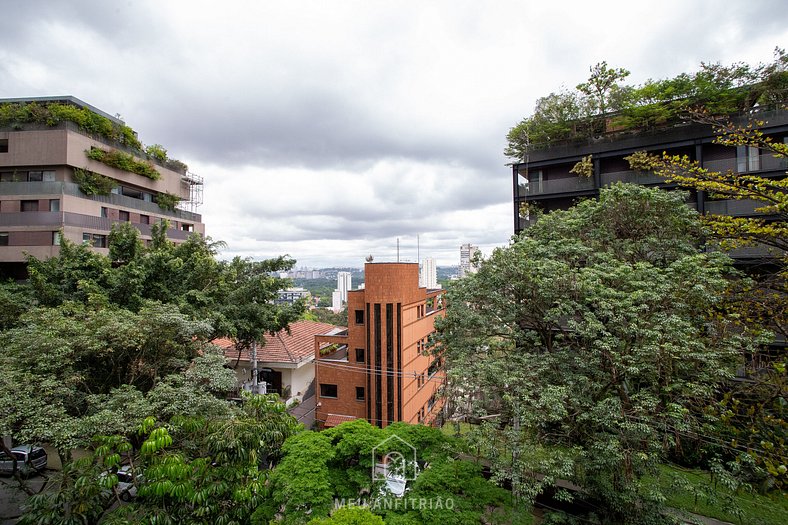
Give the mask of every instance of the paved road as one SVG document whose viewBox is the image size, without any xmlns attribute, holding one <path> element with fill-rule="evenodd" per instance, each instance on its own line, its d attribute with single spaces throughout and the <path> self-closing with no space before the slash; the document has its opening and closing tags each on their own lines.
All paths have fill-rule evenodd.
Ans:
<svg viewBox="0 0 788 525">
<path fill-rule="evenodd" d="M 8 525 L 15 524 L 21 512 L 21 506 L 27 500 L 28 496 L 19 486 L 17 480 L 12 477 L 0 477 L 0 525 Z M 46 471 L 41 475 L 34 476 L 24 481 L 30 489 L 37 493 L 41 491 L 45 486 L 47 477 L 52 471 Z"/>
</svg>

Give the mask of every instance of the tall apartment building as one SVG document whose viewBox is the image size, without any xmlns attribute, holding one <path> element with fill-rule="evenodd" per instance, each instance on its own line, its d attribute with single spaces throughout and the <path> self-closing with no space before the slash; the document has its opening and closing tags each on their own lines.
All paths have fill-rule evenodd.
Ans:
<svg viewBox="0 0 788 525">
<path fill-rule="evenodd" d="M 656 154 L 686 155 L 703 167 L 714 171 L 748 173 L 771 178 L 783 178 L 786 171 L 786 159 L 779 159 L 748 146 L 733 147 L 714 143 L 715 133 L 711 126 L 683 120 L 659 129 L 640 132 L 612 132 L 588 141 L 564 142 L 530 152 L 528 161 L 514 164 L 512 170 L 514 202 L 514 232 L 519 233 L 533 223 L 534 217 L 528 213 L 529 206 L 535 205 L 545 211 L 569 208 L 579 199 L 598 195 L 600 188 L 619 181 L 671 189 L 676 187 L 655 174 L 631 169 L 625 157 L 637 151 L 645 151 Z M 719 199 L 699 191 L 689 193 L 687 204 L 702 213 L 706 212 L 741 217 L 756 216 L 755 209 L 762 205 L 758 201 Z M 762 131 L 774 140 L 780 142 L 788 142 L 788 111 L 781 109 L 763 109 L 753 114 L 732 116 L 732 122 L 745 125 L 751 117 L 763 122 Z M 743 263 L 760 261 L 769 255 L 765 248 L 756 246 L 734 250 L 729 254 Z M 593 173 L 590 178 L 569 172 L 577 162 L 592 154 Z"/>
<path fill-rule="evenodd" d="M 468 243 L 460 246 L 460 254 L 459 277 L 463 277 L 471 273 L 476 273 L 476 267 L 472 264 L 472 260 L 479 250 L 477 246 Z"/>
<path fill-rule="evenodd" d="M 437 279 L 437 267 L 434 258 L 424 258 L 421 265 L 420 280 L 420 286 L 430 289 L 438 288 Z"/>
<path fill-rule="evenodd" d="M 97 252 L 108 253 L 107 238 L 113 223 L 129 222 L 139 230 L 143 240 L 149 240 L 152 225 L 165 220 L 170 224 L 166 235 L 175 242 L 181 242 L 194 232 L 204 234 L 204 226 L 200 215 L 182 209 L 163 207 L 156 203 L 176 198 L 197 205 L 201 196 L 201 179 L 187 172 L 185 164 L 149 158 L 142 152 L 107 138 L 107 133 L 90 132 L 73 121 L 62 119 L 57 122 L 25 121 L 0 121 L 0 275 L 21 278 L 26 274 L 26 254 L 42 259 L 58 255 L 61 236 L 75 243 L 89 242 Z M 0 109 L 5 109 L 5 116 L 26 106 L 32 113 L 52 104 L 81 111 L 102 122 L 106 129 L 121 129 L 126 127 L 122 121 L 74 97 L 67 96 L 20 99 L 0 99 Z M 92 149 L 129 154 L 137 161 L 148 166 L 158 174 L 158 179 L 108 165 L 88 156 Z M 86 193 L 86 187 L 78 183 L 76 174 L 100 175 L 111 180 L 111 188 L 103 195 Z"/>
<path fill-rule="evenodd" d="M 435 395 L 442 380 L 440 358 L 425 355 L 428 337 L 433 333 L 435 315 L 443 315 L 443 291 L 419 287 L 419 268 L 417 263 L 366 263 L 365 268 L 365 288 L 348 292 L 348 328 L 341 334 L 315 336 L 316 420 L 328 428 L 344 421 L 361 418 L 382 427 L 397 421 L 429 424 L 435 421 L 442 405 Z"/>
<path fill-rule="evenodd" d="M 340 293 L 340 300 L 347 303 L 348 291 L 352 289 L 352 277 L 350 272 L 341 271 L 337 273 L 337 289 Z"/>
</svg>

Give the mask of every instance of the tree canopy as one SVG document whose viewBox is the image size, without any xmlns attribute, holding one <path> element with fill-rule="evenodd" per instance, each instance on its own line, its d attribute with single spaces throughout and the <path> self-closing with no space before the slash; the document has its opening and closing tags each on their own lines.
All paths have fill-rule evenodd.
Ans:
<svg viewBox="0 0 788 525">
<path fill-rule="evenodd" d="M 732 270 L 730 259 L 721 253 L 699 251 L 701 229 L 696 212 L 684 205 L 684 194 L 620 184 L 602 190 L 599 199 L 583 201 L 569 210 L 549 213 L 507 247 L 495 250 L 478 271 L 449 290 L 447 316 L 438 323 L 440 348 L 446 360 L 449 396 L 465 415 L 486 416 L 487 422 L 476 428 L 474 442 L 483 455 L 490 457 L 499 476 L 511 480 L 515 493 L 530 499 L 559 478 L 573 481 L 602 503 L 605 522 L 641 522 L 661 497 L 646 493 L 639 480 L 685 440 L 708 427 L 710 420 L 704 410 L 725 380 L 732 377 L 743 351 L 754 348 L 754 342 L 741 334 L 721 303 Z"/>
</svg>

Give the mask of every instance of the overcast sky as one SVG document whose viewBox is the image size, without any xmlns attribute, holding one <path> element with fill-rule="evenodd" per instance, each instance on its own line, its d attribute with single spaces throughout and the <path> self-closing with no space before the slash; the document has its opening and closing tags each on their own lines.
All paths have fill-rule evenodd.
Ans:
<svg viewBox="0 0 788 525">
<path fill-rule="evenodd" d="M 287 253 L 298 260 L 298 267 L 361 266 L 369 253 L 377 260 L 395 260 L 397 237 L 402 260 L 416 260 L 416 235 L 420 236 L 420 256 L 434 256 L 440 265 L 458 264 L 460 243 L 478 244 L 484 253 L 507 244 L 513 231 L 511 171 L 503 154 L 507 130 L 532 111 L 536 98 L 586 80 L 589 66 L 601 61 L 631 70 L 633 83 L 695 70 L 699 62 L 770 62 L 774 47 L 788 45 L 788 4 L 783 0 L 617 2 L 451 1 L 218 1 L 114 0 L 74 1 L 3 0 L 0 21 L 0 97 L 73 95 L 111 114 L 120 114 L 146 144 L 160 143 L 205 180 L 204 204 L 200 208 L 208 235 L 229 245 L 222 256 L 242 255 L 258 259 Z"/>
</svg>

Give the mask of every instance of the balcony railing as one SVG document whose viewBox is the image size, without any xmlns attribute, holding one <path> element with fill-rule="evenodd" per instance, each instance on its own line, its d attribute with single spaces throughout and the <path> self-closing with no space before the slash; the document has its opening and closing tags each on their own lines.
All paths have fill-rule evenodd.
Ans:
<svg viewBox="0 0 788 525">
<path fill-rule="evenodd" d="M 601 174 L 601 182 L 603 186 L 609 185 L 618 182 L 623 182 L 643 185 L 650 184 L 664 183 L 665 179 L 651 172 L 645 171 L 626 170 L 626 171 L 611 172 Z"/>
<path fill-rule="evenodd" d="M 520 195 L 524 196 L 531 195 L 553 194 L 579 191 L 594 190 L 594 184 L 593 178 L 587 177 L 574 177 L 568 178 L 551 180 L 533 181 L 526 184 L 520 184 Z"/>
<path fill-rule="evenodd" d="M 121 206 L 152 214 L 172 217 L 182 220 L 194 222 L 200 222 L 202 217 L 198 214 L 178 209 L 172 211 L 163 209 L 155 203 L 123 195 L 111 194 L 106 196 L 96 195 L 88 196 L 81 192 L 77 184 L 69 182 L 51 181 L 47 182 L 0 182 L 0 194 L 7 195 L 71 195 L 117 206 Z"/>
<path fill-rule="evenodd" d="M 742 173 L 755 173 L 769 171 L 783 171 L 788 170 L 788 159 L 776 157 L 770 154 L 762 154 L 755 157 L 747 157 L 739 158 L 733 157 L 725 159 L 711 160 L 703 162 L 703 168 L 711 171 L 720 172 L 725 172 L 730 171 Z"/>
<path fill-rule="evenodd" d="M 757 215 L 756 208 L 767 206 L 767 203 L 760 201 L 748 199 L 738 200 L 730 199 L 732 200 L 708 201 L 705 204 L 706 212 L 719 215 L 742 216 L 748 216 Z"/>
<path fill-rule="evenodd" d="M 0 213 L 0 227 L 44 227 L 53 231 L 57 230 L 64 226 L 68 226 L 110 232 L 112 224 L 123 222 L 106 218 L 70 212 L 17 212 L 15 213 Z M 168 229 L 166 233 L 168 239 L 184 241 L 193 233 L 176 229 Z M 137 228 L 143 236 L 151 236 L 151 226 L 147 224 L 137 224 L 132 225 Z"/>
</svg>

